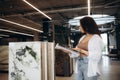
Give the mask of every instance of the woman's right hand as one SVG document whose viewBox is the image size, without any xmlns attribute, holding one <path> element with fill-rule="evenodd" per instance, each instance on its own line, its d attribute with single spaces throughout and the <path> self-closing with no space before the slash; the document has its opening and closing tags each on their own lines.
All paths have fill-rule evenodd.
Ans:
<svg viewBox="0 0 120 80">
<path fill-rule="evenodd" d="M 80 52 L 81 48 L 71 48 L 74 50 Z"/>
</svg>

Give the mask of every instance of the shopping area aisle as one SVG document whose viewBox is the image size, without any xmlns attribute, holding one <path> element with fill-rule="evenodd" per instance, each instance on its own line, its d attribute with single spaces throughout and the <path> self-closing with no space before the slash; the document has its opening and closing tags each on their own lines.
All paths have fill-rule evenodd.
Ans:
<svg viewBox="0 0 120 80">
<path fill-rule="evenodd" d="M 120 80 L 120 60 L 118 60 L 114 58 L 114 60 L 112 57 L 112 59 L 107 56 L 103 56 L 101 61 L 99 65 L 99 66 L 101 70 L 102 76 L 101 75 L 100 80 Z M 57 75 L 56 80 L 74 80 L 74 74 L 70 77 L 58 77 Z"/>
<path fill-rule="evenodd" d="M 110 57 L 104 56 L 103 56 L 101 61 L 100 65 L 99 65 L 101 70 L 102 76 L 100 77 L 101 79 L 99 80 L 120 80 L 120 60 L 112 59 L 108 58 Z M 55 77 L 55 80 L 74 80 L 74 75 L 70 76 L 72 77 L 57 77 L 59 76 Z M 5 74 L 0 74 L 0 80 L 8 80 L 8 74 L 7 73 Z"/>
</svg>

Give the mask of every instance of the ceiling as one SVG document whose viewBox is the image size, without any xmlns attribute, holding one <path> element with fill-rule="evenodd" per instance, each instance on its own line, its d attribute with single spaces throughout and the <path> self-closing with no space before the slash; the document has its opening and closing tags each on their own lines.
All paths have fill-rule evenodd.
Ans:
<svg viewBox="0 0 120 80">
<path fill-rule="evenodd" d="M 52 22 L 56 25 L 65 25 L 68 21 L 68 20 L 73 18 L 79 16 L 87 15 L 87 0 L 26 0 L 40 10 L 42 11 L 50 17 L 52 18 Z M 20 24 L 34 28 L 40 30 L 42 30 L 43 19 L 45 18 L 47 17 L 45 17 L 30 6 L 27 4 L 22 0 L 0 0 L 0 19 L 2 18 L 3 19 L 12 21 Z M 107 14 L 113 16 L 115 16 L 118 20 L 120 17 L 120 0 L 91 0 L 91 14 Z M 34 35 L 35 30 L 30 30 L 32 29 L 25 28 L 21 26 L 13 24 L 3 21 L 0 20 L 0 25 L 0 29 L 10 30 L 25 33 Z M 0 31 L 1 34 L 13 35 L 15 33 L 9 33 L 5 31 Z"/>
<path fill-rule="evenodd" d="M 25 33 L 33 35 L 33 34 L 37 31 L 26 28 L 22 27 L 24 26 L 18 25 L 19 24 L 21 24 L 25 26 L 30 26 L 28 27 L 34 28 L 38 30 L 42 30 L 44 28 L 42 27 L 43 21 L 46 17 L 45 17 L 41 14 L 35 10 L 27 4 L 21 0 L 0 0 L 0 35 L 2 34 L 7 35 L 11 35 L 9 36 L 16 34 L 16 33 L 7 32 L 5 31 L 1 31 L 1 29 L 7 30 L 11 30 L 13 31 Z M 29 2 L 40 10 L 42 11 L 50 17 L 52 18 L 52 22 L 56 25 L 66 25 L 67 21 L 68 23 L 69 19 L 71 19 L 75 17 L 80 16 L 87 15 L 87 0 L 26 0 Z M 118 21 L 120 20 L 120 0 L 91 0 L 91 14 L 107 14 L 113 16 L 115 16 Z M 5 49 L 7 49 L 9 48 L 5 46 L 1 48 L 0 47 L 1 52 L 0 50 L 0 70 L 6 69 L 4 70 L 6 70 L 8 66 L 5 65 L 8 65 L 8 56 L 3 56 L 6 55 L 7 55 L 5 51 L 6 51 Z M 12 23 L 8 23 L 8 22 L 1 20 L 3 19 L 18 23 L 18 24 L 17 25 Z M 109 27 L 110 27 L 110 25 L 106 25 Z M 2 49 L 4 48 L 4 50 Z"/>
</svg>

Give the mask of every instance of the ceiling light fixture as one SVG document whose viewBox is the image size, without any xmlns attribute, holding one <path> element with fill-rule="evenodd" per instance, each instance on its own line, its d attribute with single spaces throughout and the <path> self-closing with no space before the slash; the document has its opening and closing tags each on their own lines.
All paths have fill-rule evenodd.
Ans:
<svg viewBox="0 0 120 80">
<path fill-rule="evenodd" d="M 97 24 L 98 25 L 102 25 L 108 23 L 114 22 L 116 18 L 113 16 L 108 15 L 104 14 L 95 14 L 91 15 L 90 12 L 91 7 L 90 4 L 90 0 L 87 0 L 88 2 L 87 6 L 88 4 L 88 15 L 83 16 L 79 16 L 69 20 L 68 23 L 71 25 L 76 26 L 80 26 L 80 19 L 81 19 L 86 16 L 92 17 L 95 21 Z"/>
<path fill-rule="evenodd" d="M 43 31 L 30 27 L 25 25 L 21 24 L 11 21 L 1 18 L 0 19 L 0 20 L 5 22 L 9 23 L 23 27 L 29 29 L 42 33 Z"/>
<path fill-rule="evenodd" d="M 88 15 L 90 15 L 90 0 L 88 0 Z"/>
<path fill-rule="evenodd" d="M 52 18 L 48 16 L 40 10 L 27 1 L 25 0 L 23 0 L 23 1 L 33 8 L 40 13 L 49 19 L 52 20 Z"/>
<path fill-rule="evenodd" d="M 3 31 L 13 33 L 22 35 L 31 36 L 33 37 L 34 35 L 29 34 L 25 33 L 18 32 L 10 30 L 2 29 L 0 29 L 0 31 Z"/>
<path fill-rule="evenodd" d="M 102 14 L 96 14 L 92 15 L 88 15 L 93 18 L 97 24 L 98 25 L 100 25 L 113 22 L 115 21 L 115 17 L 113 16 L 108 15 L 104 14 L 106 15 Z M 86 16 L 89 16 L 87 15 L 83 16 L 79 16 L 69 20 L 68 22 L 70 25 L 79 26 L 80 26 L 80 24 L 79 20 Z"/>
<path fill-rule="evenodd" d="M 0 35 L 0 36 L 9 37 L 9 35 L 1 34 Z"/>
</svg>

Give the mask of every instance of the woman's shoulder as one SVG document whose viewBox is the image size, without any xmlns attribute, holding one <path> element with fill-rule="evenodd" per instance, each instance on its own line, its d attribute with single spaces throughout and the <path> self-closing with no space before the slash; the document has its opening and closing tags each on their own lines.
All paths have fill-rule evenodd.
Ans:
<svg viewBox="0 0 120 80">
<path fill-rule="evenodd" d="M 90 40 L 91 41 L 92 41 L 95 42 L 93 41 L 97 42 L 102 41 L 102 39 L 98 34 L 94 34 Z"/>
<path fill-rule="evenodd" d="M 97 34 L 92 35 L 95 37 L 101 37 Z"/>
<path fill-rule="evenodd" d="M 104 44 L 102 38 L 103 37 L 98 36 L 100 35 L 94 34 L 90 40 L 89 43 L 89 45 L 94 45 L 92 44 L 97 45 L 101 45 L 102 48 Z"/>
<path fill-rule="evenodd" d="M 97 34 L 95 34 L 91 37 L 93 38 L 97 38 L 101 39 L 101 37 Z"/>
</svg>

